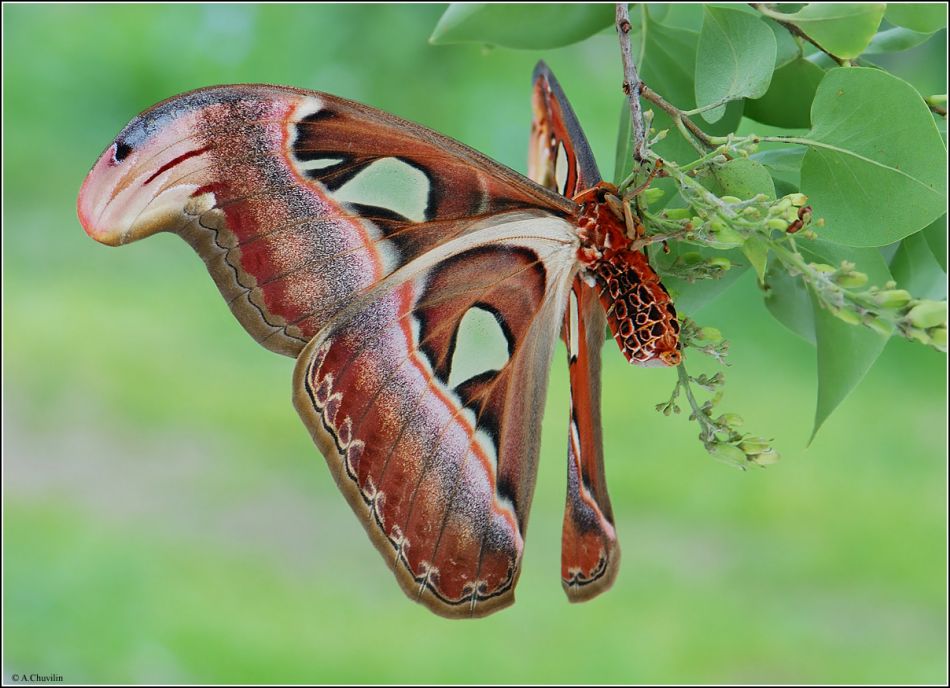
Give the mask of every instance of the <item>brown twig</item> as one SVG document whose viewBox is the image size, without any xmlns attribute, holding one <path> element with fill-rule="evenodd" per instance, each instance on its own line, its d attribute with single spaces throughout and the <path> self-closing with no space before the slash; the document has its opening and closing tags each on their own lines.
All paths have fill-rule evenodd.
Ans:
<svg viewBox="0 0 950 688">
<path fill-rule="evenodd" d="M 769 8 L 763 3 L 747 3 L 754 9 L 771 19 L 775 21 L 793 35 L 805 40 L 830 57 L 840 66 L 845 66 L 850 64 L 848 60 L 839 57 L 821 45 L 814 39 L 793 23 L 786 21 L 781 18 L 781 14 L 774 11 Z"/>
<path fill-rule="evenodd" d="M 631 28 L 627 3 L 616 3 L 616 22 L 621 50 L 624 73 L 623 91 L 627 96 L 629 103 L 634 142 L 633 155 L 635 162 L 639 163 L 643 161 L 643 148 L 645 144 L 645 130 L 639 98 L 642 85 L 633 57 L 629 33 Z"/>
<path fill-rule="evenodd" d="M 931 111 L 936 114 L 943 117 L 947 117 L 948 112 L 946 107 L 931 103 L 928 103 L 928 106 Z"/>
<path fill-rule="evenodd" d="M 641 95 L 664 111 L 673 119 L 681 121 L 691 134 L 695 136 L 703 145 L 710 149 L 712 149 L 716 147 L 707 134 L 703 131 L 679 109 L 668 102 L 645 84 L 641 83 Z"/>
</svg>

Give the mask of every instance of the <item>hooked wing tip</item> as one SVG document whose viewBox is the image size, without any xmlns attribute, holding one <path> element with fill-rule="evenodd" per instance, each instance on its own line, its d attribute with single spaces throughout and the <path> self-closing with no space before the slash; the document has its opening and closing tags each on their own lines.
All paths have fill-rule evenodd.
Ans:
<svg viewBox="0 0 950 688">
<path fill-rule="evenodd" d="M 81 186 L 77 200 L 77 213 L 80 223 L 87 234 L 92 238 L 101 243 L 114 246 L 121 243 L 121 233 L 108 231 L 100 221 L 107 199 L 101 181 L 106 174 L 109 163 L 115 153 L 116 145 L 114 142 L 100 157 L 85 178 Z"/>
</svg>

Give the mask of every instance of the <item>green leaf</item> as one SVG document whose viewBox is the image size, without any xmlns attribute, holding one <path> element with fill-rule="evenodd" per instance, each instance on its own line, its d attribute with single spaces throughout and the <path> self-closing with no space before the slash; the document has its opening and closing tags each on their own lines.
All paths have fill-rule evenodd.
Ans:
<svg viewBox="0 0 950 688">
<path fill-rule="evenodd" d="M 802 162 L 805 152 L 802 148 L 791 148 L 787 147 L 758 152 L 749 157 L 765 166 L 774 180 L 780 180 L 792 186 L 797 190 L 800 186 L 801 168 Z"/>
<path fill-rule="evenodd" d="M 647 23 L 645 54 L 641 75 L 646 83 L 669 102 L 682 110 L 695 109 L 694 82 L 694 68 L 699 36 L 697 32 L 667 26 L 653 22 L 651 10 Z M 681 135 L 670 117 L 656 106 L 644 101 L 644 108 L 653 110 L 655 115 L 653 126 L 657 131 L 670 129 L 668 137 L 655 146 L 654 151 L 662 158 L 682 164 L 695 160 L 698 156 L 697 152 Z M 726 108 L 725 116 L 714 124 L 704 128 L 711 135 L 725 135 L 735 130 L 742 115 L 743 101 L 732 101 Z M 633 37 L 633 45 L 638 45 L 641 35 L 639 29 Z"/>
<path fill-rule="evenodd" d="M 792 277 L 777 260 L 771 259 L 768 264 L 765 279 L 766 286 L 765 305 L 769 311 L 783 326 L 813 345 L 816 344 L 814 311 L 809 291 L 800 277 Z"/>
<path fill-rule="evenodd" d="M 850 4 L 817 2 L 808 4 L 796 13 L 783 16 L 783 20 L 794 24 L 826 50 L 840 58 L 849 59 L 859 56 L 874 36 L 884 15 L 886 5 L 882 3 L 866 3 Z"/>
<path fill-rule="evenodd" d="M 758 17 L 741 11 L 707 6 L 704 11 L 703 27 L 699 35 L 695 66 L 695 98 L 698 108 L 745 97 L 756 98 L 761 96 L 767 91 L 775 62 L 776 54 L 776 42 L 772 31 Z M 719 121 L 725 113 L 725 105 L 701 113 L 709 123 Z"/>
<path fill-rule="evenodd" d="M 741 249 L 755 271 L 760 284 L 764 284 L 769 250 L 769 246 L 763 239 L 755 235 L 751 235 L 745 242 Z"/>
<path fill-rule="evenodd" d="M 899 288 L 906 289 L 916 298 L 941 299 L 945 298 L 947 293 L 947 274 L 937 261 L 922 231 L 903 239 L 890 264 L 890 270 Z"/>
<path fill-rule="evenodd" d="M 583 40 L 614 23 L 614 5 L 598 4 L 554 4 L 538 3 L 524 4 L 452 3 L 444 12 L 429 39 L 431 44 L 480 43 L 518 49 L 546 49 L 564 46 Z"/>
<path fill-rule="evenodd" d="M 947 26 L 947 4 L 942 3 L 889 3 L 885 15 L 888 21 L 892 24 L 909 29 L 916 32 L 927 33 L 935 32 Z"/>
<path fill-rule="evenodd" d="M 818 397 L 812 439 L 830 415 L 860 382 L 884 349 L 888 337 L 863 326 L 846 323 L 819 305 L 812 294 L 818 367 Z M 801 252 L 809 261 L 837 265 L 846 260 L 856 263 L 857 269 L 868 274 L 871 284 L 881 286 L 892 278 L 882 255 L 875 249 L 848 248 L 821 241 L 801 241 L 797 244 Z"/>
<path fill-rule="evenodd" d="M 738 158 L 715 167 L 709 172 L 696 178 L 707 188 L 720 196 L 733 196 L 743 200 L 748 200 L 761 193 L 772 199 L 776 198 L 774 184 L 768 170 L 761 163 L 751 159 Z"/>
<path fill-rule="evenodd" d="M 819 86 L 812 108 L 813 129 L 804 138 L 794 139 L 809 146 L 802 167 L 802 191 L 808 195 L 816 216 L 827 221 L 821 235 L 830 241 L 855 246 L 879 246 L 889 244 L 918 231 L 944 213 L 946 202 L 946 149 L 929 110 L 919 94 L 907 83 L 881 70 L 862 68 L 842 68 L 829 71 Z"/>
<path fill-rule="evenodd" d="M 928 244 L 937 262 L 946 273 L 947 269 L 948 235 L 947 216 L 939 218 L 921 231 Z"/>
<path fill-rule="evenodd" d="M 917 46 L 927 41 L 934 34 L 917 32 L 901 27 L 896 27 L 877 33 L 863 54 L 878 54 L 904 51 Z"/>
<path fill-rule="evenodd" d="M 824 70 L 807 59 L 799 58 L 774 71 L 769 89 L 761 98 L 746 101 L 744 115 L 761 123 L 784 128 L 807 128 L 811 126 L 810 112 L 816 91 L 825 74 Z"/>
<path fill-rule="evenodd" d="M 802 48 L 789 31 L 774 20 L 762 17 L 767 25 L 773 33 L 776 43 L 776 55 L 774 68 L 777 70 L 802 56 Z"/>
</svg>

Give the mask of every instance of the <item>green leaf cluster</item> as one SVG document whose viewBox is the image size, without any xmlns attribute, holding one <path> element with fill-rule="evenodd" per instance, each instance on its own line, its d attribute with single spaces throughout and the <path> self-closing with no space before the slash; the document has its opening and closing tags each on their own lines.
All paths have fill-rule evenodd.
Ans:
<svg viewBox="0 0 950 688">
<path fill-rule="evenodd" d="M 816 265 L 853 265 L 879 289 L 891 283 L 921 299 L 947 298 L 947 171 L 945 95 L 922 92 L 914 78 L 885 70 L 891 54 L 946 43 L 947 6 L 940 3 L 850 3 L 754 4 L 642 4 L 630 6 L 632 49 L 642 81 L 681 114 L 681 118 L 644 100 L 644 108 L 652 108 L 651 137 L 665 129 L 669 133 L 651 148 L 656 157 L 687 170 L 712 195 L 740 200 L 781 198 L 804 193 L 815 221 L 810 226 L 818 238 L 798 239 L 796 254 Z M 649 252 L 683 313 L 691 314 L 718 296 L 751 266 L 770 314 L 817 348 L 818 392 L 815 432 L 871 368 L 889 339 L 885 332 L 850 324 L 816 296 L 815 286 L 775 257 L 769 239 L 745 233 L 745 241 L 711 242 L 670 241 L 665 252 L 652 245 Z M 612 5 L 451 5 L 431 37 L 433 42 L 473 42 L 522 49 L 559 47 L 600 34 L 596 40 L 615 40 Z M 696 210 L 669 178 L 655 184 L 666 192 L 662 201 L 638 202 L 649 227 L 651 218 L 669 232 L 674 217 L 689 218 Z M 624 102 L 617 140 L 615 182 L 629 179 L 633 173 L 630 115 Z M 709 137 L 704 142 L 682 126 L 687 117 Z"/>
</svg>

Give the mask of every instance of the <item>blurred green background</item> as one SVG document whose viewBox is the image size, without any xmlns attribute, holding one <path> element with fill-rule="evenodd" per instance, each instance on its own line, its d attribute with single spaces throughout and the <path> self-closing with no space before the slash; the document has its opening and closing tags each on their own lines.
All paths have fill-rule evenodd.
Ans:
<svg viewBox="0 0 950 688">
<path fill-rule="evenodd" d="M 699 319 L 722 330 L 732 343 L 724 409 L 743 414 L 749 431 L 774 437 L 783 462 L 744 474 L 711 460 L 696 438 L 697 428 L 682 417 L 664 418 L 653 409 L 673 388 L 675 371 L 630 368 L 610 343 L 605 352 L 604 424 L 608 475 L 624 556 L 615 589 L 586 605 L 568 605 L 559 584 L 559 548 L 565 477 L 567 377 L 561 348 L 555 357 L 530 534 L 515 606 L 478 622 L 447 622 L 406 599 L 349 510 L 290 403 L 291 360 L 267 353 L 242 333 L 192 250 L 170 234 L 114 251 L 84 235 L 74 213 L 78 186 L 100 152 L 132 116 L 163 98 L 195 87 L 228 82 L 273 82 L 323 90 L 364 102 L 442 131 L 523 172 L 530 118 L 529 81 L 535 60 L 547 59 L 569 94 L 608 176 L 622 97 L 618 48 L 610 32 L 558 51 L 524 52 L 426 44 L 440 6 L 4 6 L 4 673 L 58 673 L 69 682 L 846 682 L 944 682 L 946 677 L 946 357 L 919 346 L 894 340 L 866 379 L 806 449 L 815 397 L 814 350 L 771 320 L 748 273 Z M 916 49 L 894 57 L 894 72 L 940 86 L 946 79 L 945 32 L 937 49 Z"/>
</svg>

